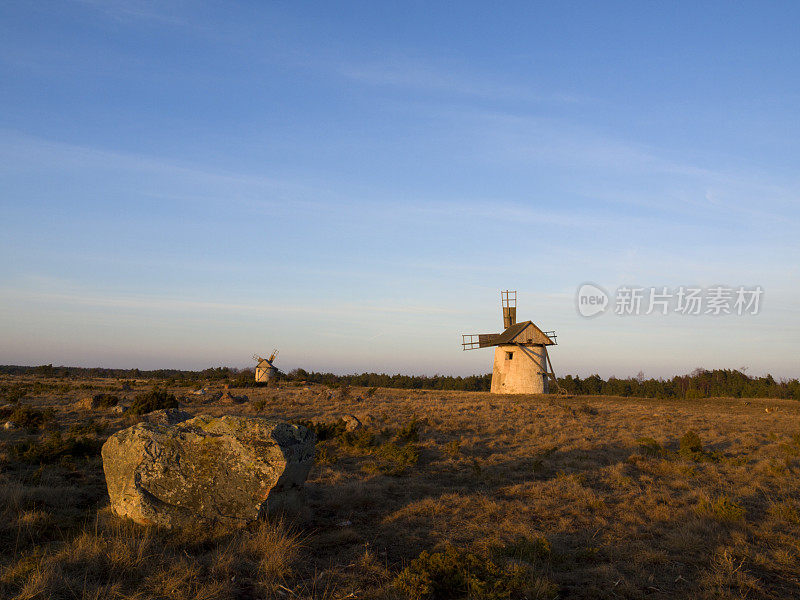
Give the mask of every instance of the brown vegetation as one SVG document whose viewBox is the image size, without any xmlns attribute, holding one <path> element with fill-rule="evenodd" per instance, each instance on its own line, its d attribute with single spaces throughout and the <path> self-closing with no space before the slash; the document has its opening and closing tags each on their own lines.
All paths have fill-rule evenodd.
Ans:
<svg viewBox="0 0 800 600">
<path fill-rule="evenodd" d="M 216 414 L 239 413 L 320 424 L 317 463 L 308 479 L 308 515 L 291 523 L 263 522 L 238 532 L 206 527 L 171 533 L 134 525 L 111 515 L 97 448 L 108 435 L 140 418 L 105 401 L 92 408 L 80 401 L 88 394 L 113 393 L 124 406 L 152 390 L 152 381 L 138 381 L 126 391 L 118 380 L 87 380 L 68 386 L 41 377 L 33 391 L 0 399 L 3 422 L 19 420 L 18 427 L 0 430 L 0 597 L 7 598 L 586 598 L 783 598 L 800 596 L 800 405 L 790 400 L 707 399 L 694 401 L 625 399 L 612 397 L 503 397 L 479 393 L 352 388 L 337 394 L 320 385 L 248 389 L 249 403 L 233 405 L 172 388 L 184 410 Z M 336 421 L 346 414 L 356 415 L 366 427 L 350 432 Z M 22 377 L 4 378 L 5 389 L 18 389 Z"/>
</svg>

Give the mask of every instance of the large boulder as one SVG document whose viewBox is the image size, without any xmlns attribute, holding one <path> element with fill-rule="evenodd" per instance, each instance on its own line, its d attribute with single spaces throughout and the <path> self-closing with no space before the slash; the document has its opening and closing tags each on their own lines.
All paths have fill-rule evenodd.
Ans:
<svg viewBox="0 0 800 600">
<path fill-rule="evenodd" d="M 219 521 L 243 525 L 270 512 L 298 511 L 303 501 L 303 485 L 313 463 L 315 435 L 304 427 L 257 418 L 230 416 L 216 417 L 201 415 L 178 423 L 158 422 L 143 422 L 113 434 L 102 447 L 103 466 L 112 507 L 118 515 L 128 517 L 141 524 L 171 527 L 202 521 Z"/>
</svg>

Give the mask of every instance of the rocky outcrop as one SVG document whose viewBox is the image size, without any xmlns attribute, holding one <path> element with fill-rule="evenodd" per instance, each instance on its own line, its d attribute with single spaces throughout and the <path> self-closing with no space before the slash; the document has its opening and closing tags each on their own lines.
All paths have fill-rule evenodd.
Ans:
<svg viewBox="0 0 800 600">
<path fill-rule="evenodd" d="M 203 415 L 179 422 L 143 422 L 112 435 L 102 447 L 103 466 L 112 507 L 118 515 L 128 517 L 141 524 L 173 527 L 205 520 L 243 524 L 261 517 L 268 512 L 296 511 L 302 506 L 304 482 L 313 463 L 315 438 L 313 433 L 304 427 L 257 418 L 229 416 L 217 417 Z"/>
</svg>

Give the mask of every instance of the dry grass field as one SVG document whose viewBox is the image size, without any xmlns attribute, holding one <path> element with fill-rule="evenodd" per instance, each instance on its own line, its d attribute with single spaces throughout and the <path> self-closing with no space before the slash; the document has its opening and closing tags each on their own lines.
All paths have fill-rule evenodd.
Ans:
<svg viewBox="0 0 800 600">
<path fill-rule="evenodd" d="M 169 532 L 138 526 L 114 517 L 109 508 L 98 447 L 107 436 L 138 418 L 81 399 L 104 392 L 127 402 L 153 385 L 140 380 L 129 390 L 113 380 L 68 381 L 8 377 L 1 380 L 9 400 L 20 383 L 30 386 L 27 395 L 3 407 L 1 424 L 12 418 L 25 426 L 0 430 L 1 598 L 288 598 L 800 598 L 800 405 L 791 401 L 726 399 L 679 401 L 601 397 L 504 397 L 481 393 L 348 389 L 307 386 L 230 390 L 235 395 L 248 395 L 248 402 L 220 401 L 212 388 L 203 396 L 172 388 L 187 412 L 255 415 L 285 420 L 335 423 L 342 415 L 355 414 L 367 429 L 350 435 L 335 427 L 318 427 L 317 461 L 307 481 L 307 512 L 288 520 L 269 520 L 235 532 L 207 527 Z"/>
</svg>

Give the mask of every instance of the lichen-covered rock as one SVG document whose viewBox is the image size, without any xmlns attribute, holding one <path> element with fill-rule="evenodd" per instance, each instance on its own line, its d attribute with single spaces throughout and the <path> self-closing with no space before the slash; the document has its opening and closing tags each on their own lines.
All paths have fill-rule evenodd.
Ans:
<svg viewBox="0 0 800 600">
<path fill-rule="evenodd" d="M 141 421 L 156 425 L 173 425 L 190 419 L 193 416 L 187 412 L 177 408 L 171 408 L 167 409 L 161 409 L 147 413 L 141 417 Z"/>
<path fill-rule="evenodd" d="M 349 415 L 344 415 L 341 419 L 345 425 L 345 430 L 348 432 L 353 432 L 363 428 L 363 426 L 361 422 L 356 416 L 348 414 Z"/>
<path fill-rule="evenodd" d="M 143 422 L 112 435 L 102 447 L 103 466 L 112 507 L 118 515 L 128 517 L 141 524 L 173 527 L 205 520 L 244 524 L 274 511 L 297 511 L 302 503 L 304 482 L 313 463 L 315 435 L 304 427 L 257 418 L 229 416 L 217 417 L 202 415 L 174 424 Z"/>
<path fill-rule="evenodd" d="M 226 389 L 223 393 L 221 397 L 219 398 L 219 402 L 236 403 L 243 403 L 248 401 L 248 397 L 246 395 L 238 396 L 231 394 L 229 390 Z"/>
</svg>

